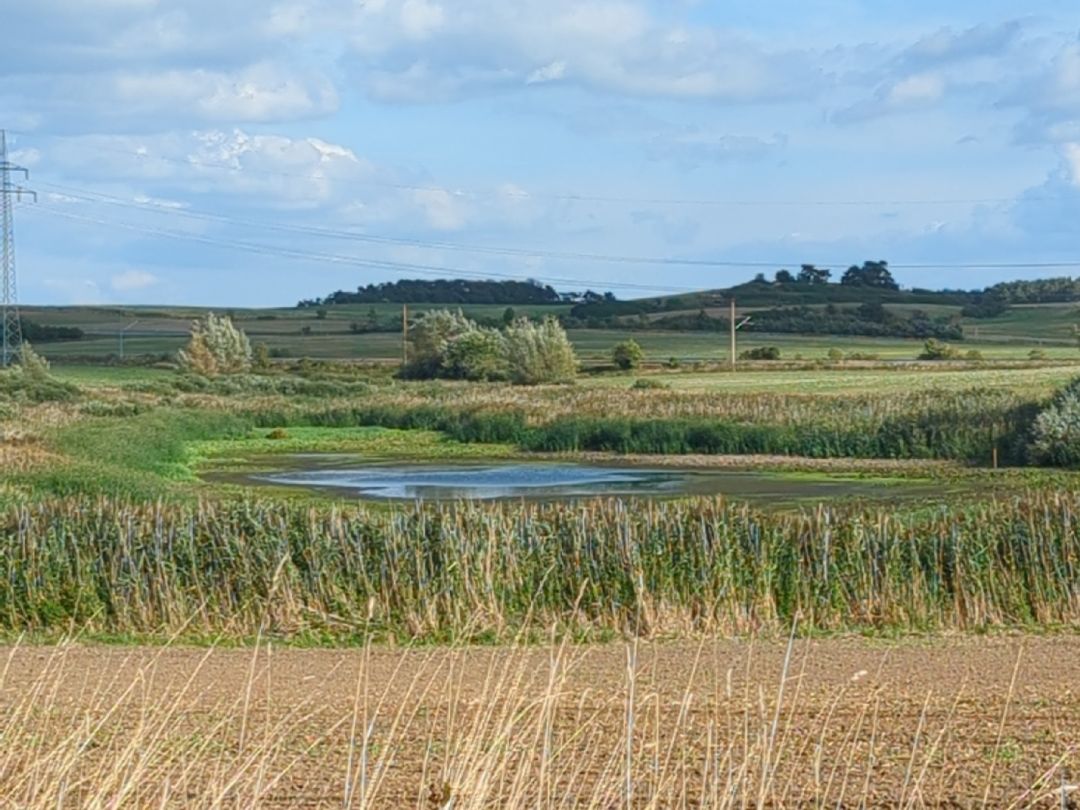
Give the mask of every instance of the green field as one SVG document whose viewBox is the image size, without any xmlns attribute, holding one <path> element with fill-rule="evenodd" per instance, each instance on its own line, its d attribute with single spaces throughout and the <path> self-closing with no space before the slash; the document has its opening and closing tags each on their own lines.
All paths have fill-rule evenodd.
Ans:
<svg viewBox="0 0 1080 810">
<path fill-rule="evenodd" d="M 1049 392 L 1080 376 L 1080 358 L 1068 365 L 1026 368 L 979 368 L 957 369 L 925 367 L 885 369 L 744 370 L 733 372 L 719 371 L 713 372 L 673 371 L 651 372 L 644 377 L 676 390 L 734 394 L 779 392 L 810 395 L 814 394 L 896 392 L 923 390 L 961 390 L 974 388 Z M 603 389 L 631 386 L 635 378 L 615 374 L 596 376 L 579 384 Z"/>
<path fill-rule="evenodd" d="M 264 343 L 276 356 L 392 362 L 401 359 L 401 335 L 397 330 L 402 308 L 395 304 L 328 306 L 322 319 L 317 308 L 227 309 L 255 343 Z M 23 317 L 38 324 L 77 327 L 87 333 L 84 340 L 44 343 L 37 347 L 44 356 L 69 362 L 94 361 L 121 354 L 121 332 L 125 357 L 172 355 L 185 344 L 191 321 L 208 310 L 188 307 L 86 307 L 23 307 Z M 966 339 L 957 346 L 964 351 L 977 351 L 987 360 L 1025 360 L 1035 350 L 1054 362 L 1080 358 L 1072 330 L 1079 318 L 1074 304 L 1019 306 L 996 318 L 963 321 Z M 571 329 L 569 334 L 582 360 L 590 364 L 605 363 L 614 344 L 631 336 L 641 344 L 649 362 L 724 362 L 729 357 L 729 339 L 726 333 L 640 331 L 629 329 Z M 783 360 L 823 360 L 831 350 L 884 361 L 912 360 L 922 351 L 922 340 L 813 335 L 746 333 L 739 336 L 739 351 L 762 346 L 780 347 Z M 937 304 L 893 303 L 887 307 L 897 311 L 924 310 L 935 316 L 959 314 L 959 307 Z M 499 305 L 475 305 L 461 307 L 468 317 L 501 320 L 506 307 Z M 570 305 L 514 307 L 517 315 L 566 314 Z M 384 331 L 353 333 L 352 323 L 366 330 L 373 321 Z M 428 304 L 409 307 L 412 314 L 442 306 Z"/>
</svg>

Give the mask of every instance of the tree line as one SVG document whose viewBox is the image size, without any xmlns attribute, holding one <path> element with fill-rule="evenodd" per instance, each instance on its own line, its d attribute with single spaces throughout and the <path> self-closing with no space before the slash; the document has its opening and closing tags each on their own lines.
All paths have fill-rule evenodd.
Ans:
<svg viewBox="0 0 1080 810">
<path fill-rule="evenodd" d="M 302 301 L 298 304 L 300 308 L 347 304 L 371 304 L 386 303 L 419 304 L 425 303 L 458 304 L 536 305 L 561 303 L 564 299 L 553 287 L 535 281 L 448 279 L 422 280 L 404 279 L 397 281 L 361 286 L 355 292 L 337 291 L 325 297 Z"/>
</svg>

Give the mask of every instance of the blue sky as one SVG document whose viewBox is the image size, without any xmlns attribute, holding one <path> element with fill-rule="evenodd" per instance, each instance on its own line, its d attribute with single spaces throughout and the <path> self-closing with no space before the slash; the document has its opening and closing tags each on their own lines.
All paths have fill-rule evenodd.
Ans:
<svg viewBox="0 0 1080 810">
<path fill-rule="evenodd" d="M 16 211 L 20 289 L 24 302 L 276 305 L 395 277 L 536 277 L 564 289 L 611 288 L 622 297 L 718 286 L 804 262 L 840 267 L 869 258 L 890 260 L 903 285 L 978 287 L 1006 278 L 1080 273 L 1080 7 L 1068 2 L 937 2 L 613 0 L 40 0 L 5 12 L 7 46 L 0 54 L 0 125 L 9 128 L 14 160 L 29 167 L 41 200 Z"/>
</svg>

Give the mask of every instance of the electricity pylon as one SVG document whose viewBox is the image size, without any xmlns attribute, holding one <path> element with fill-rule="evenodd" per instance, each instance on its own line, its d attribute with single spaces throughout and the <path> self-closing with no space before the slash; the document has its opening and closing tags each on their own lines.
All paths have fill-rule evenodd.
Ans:
<svg viewBox="0 0 1080 810">
<path fill-rule="evenodd" d="M 18 305 L 16 268 L 15 264 L 13 211 L 15 202 L 25 196 L 37 199 L 36 193 L 12 183 L 12 175 L 22 174 L 25 180 L 30 178 L 27 170 L 8 161 L 6 132 L 0 129 L 0 230 L 2 234 L 2 249 L 0 253 L 0 306 L 2 310 L 2 350 L 0 354 L 0 367 L 8 367 L 18 358 L 22 342 L 22 333 Z"/>
</svg>

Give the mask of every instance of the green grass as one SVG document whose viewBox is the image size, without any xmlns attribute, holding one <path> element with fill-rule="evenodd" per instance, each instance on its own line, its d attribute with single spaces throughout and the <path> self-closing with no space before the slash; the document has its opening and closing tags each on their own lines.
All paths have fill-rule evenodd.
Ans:
<svg viewBox="0 0 1080 810">
<path fill-rule="evenodd" d="M 988 319 L 968 319 L 964 321 L 965 333 L 979 339 L 994 339 L 1032 342 L 1045 341 L 1061 342 L 1076 351 L 1076 341 L 1072 334 L 1072 327 L 1080 323 L 1080 306 L 1074 302 L 1064 304 L 1022 305 L 1015 306 L 1003 315 Z"/>
<path fill-rule="evenodd" d="M 220 411 L 201 411 L 161 408 L 145 413 L 121 417 L 89 417 L 52 433 L 47 442 L 49 449 L 63 459 L 45 468 L 5 477 L 5 482 L 41 495 L 67 496 L 101 494 L 150 499 L 185 494 L 177 484 L 194 482 L 192 443 L 200 440 L 242 436 L 249 430 L 248 424 L 236 416 Z"/>
<path fill-rule="evenodd" d="M 159 369 L 140 366 L 62 365 L 54 364 L 51 369 L 52 375 L 61 380 L 84 386 L 98 386 L 105 387 L 118 386 L 130 383 L 145 382 L 172 378 L 175 373 L 167 369 Z"/>
<path fill-rule="evenodd" d="M 906 392 L 916 390 L 956 390 L 989 388 L 1047 394 L 1080 375 L 1080 359 L 1075 365 L 1025 368 L 971 368 L 958 370 L 945 367 L 939 369 L 922 367 L 915 369 L 871 369 L 747 370 L 734 372 L 653 371 L 642 373 L 600 375 L 581 380 L 580 385 L 602 389 L 629 387 L 638 379 L 655 380 L 676 390 L 724 393 L 850 394 L 882 392 Z"/>
<path fill-rule="evenodd" d="M 288 427 L 251 430 L 241 437 L 231 437 L 191 442 L 188 447 L 190 453 L 196 460 L 217 462 L 243 460 L 266 454 L 329 453 L 355 454 L 370 458 L 416 460 L 466 459 L 509 457 L 517 453 L 510 445 L 486 444 L 471 445 L 457 442 L 438 432 L 417 430 L 404 431 L 377 427 L 332 428 L 320 427 Z M 278 431 L 285 433 L 283 438 L 270 438 Z"/>
</svg>

